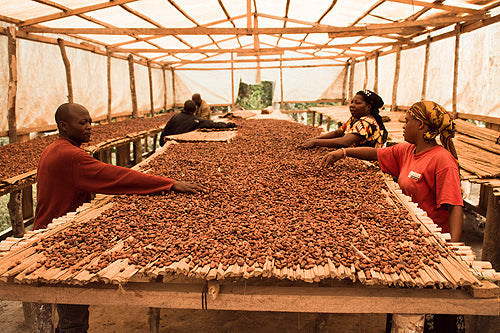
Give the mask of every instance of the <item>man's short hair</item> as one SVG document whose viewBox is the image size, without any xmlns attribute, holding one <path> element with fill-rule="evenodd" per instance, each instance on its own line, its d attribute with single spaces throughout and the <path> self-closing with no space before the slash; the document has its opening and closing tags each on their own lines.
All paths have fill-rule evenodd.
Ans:
<svg viewBox="0 0 500 333">
<path fill-rule="evenodd" d="M 196 110 L 196 105 L 194 101 L 192 100 L 186 100 L 184 104 L 184 111 L 188 113 L 194 113 Z"/>
</svg>

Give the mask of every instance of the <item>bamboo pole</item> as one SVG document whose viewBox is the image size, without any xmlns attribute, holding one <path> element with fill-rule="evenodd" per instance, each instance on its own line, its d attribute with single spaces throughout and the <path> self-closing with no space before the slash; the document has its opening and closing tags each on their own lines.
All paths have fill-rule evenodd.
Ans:
<svg viewBox="0 0 500 333">
<path fill-rule="evenodd" d="M 60 50 L 62 58 L 65 68 L 67 85 L 68 95 L 68 101 L 69 103 L 73 103 L 74 99 L 73 94 L 72 82 L 71 73 L 71 66 L 66 52 L 64 39 L 58 38 L 57 40 Z"/>
<path fill-rule="evenodd" d="M 231 106 L 233 112 L 235 108 L 235 103 L 234 84 L 234 65 L 233 60 L 234 54 L 235 53 L 231 52 L 231 98 L 232 96 L 231 102 Z"/>
<path fill-rule="evenodd" d="M 350 62 L 350 66 L 349 85 L 349 93 L 348 95 L 349 101 L 351 100 L 353 96 L 354 84 L 355 63 L 355 60 L 352 58 L 351 57 L 349 61 Z"/>
<path fill-rule="evenodd" d="M 9 75 L 8 98 L 7 102 L 8 118 L 9 143 L 13 143 L 17 141 L 17 131 L 16 108 L 17 82 L 17 56 L 16 31 L 15 27 L 10 27 L 7 29 L 8 43 L 8 57 Z"/>
<path fill-rule="evenodd" d="M 457 24 L 455 28 L 456 35 L 455 36 L 455 43 L 454 66 L 453 84 L 452 101 L 452 116 L 455 120 L 458 116 L 457 109 L 457 89 L 458 81 L 459 53 L 459 49 L 461 29 L 461 24 Z"/>
<path fill-rule="evenodd" d="M 349 68 L 349 62 L 346 62 L 345 66 L 344 67 L 344 76 L 343 80 L 342 99 L 342 103 L 345 104 L 346 104 L 347 92 L 348 76 Z"/>
<path fill-rule="evenodd" d="M 374 62 L 375 62 L 374 84 L 373 91 L 377 94 L 378 94 L 378 90 L 379 64 L 379 53 L 380 53 L 377 49 L 375 52 Z"/>
<path fill-rule="evenodd" d="M 401 48 L 402 47 L 398 46 L 396 56 L 395 71 L 393 85 L 392 98 L 391 111 L 397 111 L 397 91 L 399 79 L 400 64 L 401 54 Z"/>
<path fill-rule="evenodd" d="M 172 77 L 172 81 L 173 99 L 173 110 L 175 113 L 176 109 L 176 98 L 175 81 L 175 73 L 174 68 L 171 68 Z"/>
<path fill-rule="evenodd" d="M 431 37 L 429 36 L 428 35 L 426 42 L 425 56 L 424 65 L 423 80 L 422 87 L 421 100 L 425 100 L 426 98 L 427 79 L 428 77 L 428 68 L 430 52 Z"/>
<path fill-rule="evenodd" d="M 167 109 L 167 91 L 166 74 L 166 70 L 165 66 L 162 66 L 163 83 L 164 87 L 164 110 L 166 113 Z"/>
<path fill-rule="evenodd" d="M 135 81 L 134 69 L 134 65 L 133 56 L 130 54 L 128 57 L 129 68 L 130 88 L 131 92 L 132 108 L 132 117 L 134 118 L 138 118 L 138 112 L 137 99 Z"/>
<path fill-rule="evenodd" d="M 368 77 L 368 57 L 365 56 L 364 60 L 365 68 L 365 74 L 363 86 L 363 89 L 366 89 L 367 85 Z"/>
<path fill-rule="evenodd" d="M 481 260 L 491 262 L 492 266 L 496 271 L 500 270 L 500 243 L 498 240 L 500 233 L 500 207 L 499 196 L 495 192 L 493 187 L 488 185 L 486 189 L 487 200 L 486 223 L 484 234 L 482 254 Z"/>
<path fill-rule="evenodd" d="M 112 96 L 111 75 L 111 53 L 107 51 L 107 95 L 108 93 L 107 100 L 107 122 L 111 124 L 112 116 Z"/>
<path fill-rule="evenodd" d="M 280 56 L 280 99 L 280 111 L 283 111 L 284 107 L 283 102 L 284 98 L 283 87 L 283 75 L 282 60 L 282 56 Z"/>
<path fill-rule="evenodd" d="M 149 84 L 150 106 L 150 110 L 151 116 L 154 116 L 154 100 L 153 85 L 152 72 L 151 63 L 149 60 L 147 63 L 148 72 Z"/>
</svg>

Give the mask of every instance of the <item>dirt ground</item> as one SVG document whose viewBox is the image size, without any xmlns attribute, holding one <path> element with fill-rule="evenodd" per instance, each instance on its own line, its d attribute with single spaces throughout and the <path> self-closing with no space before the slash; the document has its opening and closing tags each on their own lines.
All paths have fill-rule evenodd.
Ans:
<svg viewBox="0 0 500 333">
<path fill-rule="evenodd" d="M 161 309 L 160 332 L 178 333 L 185 332 L 243 333 L 258 332 L 385 332 L 385 326 L 386 316 L 379 314 L 360 315 L 356 314 L 317 314 L 266 312 L 226 311 L 206 310 L 185 310 Z M 147 332 L 148 328 L 147 319 L 147 309 L 136 307 L 117 307 L 90 306 L 90 326 L 89 333 L 132 333 Z M 24 323 L 22 306 L 21 302 L 14 302 L 0 301 L 0 332 L 5 333 L 15 333 L 28 331 Z"/>
</svg>

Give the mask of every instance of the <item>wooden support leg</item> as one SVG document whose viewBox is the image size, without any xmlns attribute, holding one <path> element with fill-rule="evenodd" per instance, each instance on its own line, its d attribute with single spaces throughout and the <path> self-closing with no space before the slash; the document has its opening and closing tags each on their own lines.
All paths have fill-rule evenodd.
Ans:
<svg viewBox="0 0 500 333">
<path fill-rule="evenodd" d="M 318 126 L 321 126 L 323 121 L 323 115 L 321 112 L 319 115 Z"/>
<path fill-rule="evenodd" d="M 54 333 L 53 314 L 53 304 L 35 303 L 27 303 L 30 304 L 31 311 L 32 323 L 31 332 L 36 333 Z"/>
<path fill-rule="evenodd" d="M 130 145 L 128 142 L 127 144 L 121 145 L 116 147 L 116 164 L 119 166 L 124 166 L 124 167 L 128 166 L 128 165 L 130 161 Z"/>
<path fill-rule="evenodd" d="M 111 149 L 106 149 L 102 151 L 101 150 L 100 155 L 101 161 L 105 163 L 110 164 L 111 162 Z"/>
<path fill-rule="evenodd" d="M 500 241 L 499 243 L 500 235 L 500 195 L 497 188 L 495 189 L 489 186 L 488 191 L 488 201 L 486 213 L 486 222 L 483 241 L 482 256 L 482 260 L 491 262 L 492 266 L 496 271 L 500 270 Z"/>
<path fill-rule="evenodd" d="M 391 333 L 423 333 L 424 331 L 425 315 L 415 315 L 397 314 L 392 315 L 392 322 Z"/>
<path fill-rule="evenodd" d="M 311 125 L 314 126 L 315 126 L 315 121 L 316 113 L 314 110 L 312 113 L 312 118 Z"/>
<path fill-rule="evenodd" d="M 22 192 L 22 210 L 23 220 L 28 219 L 34 216 L 33 191 L 32 185 L 29 185 L 29 186 L 23 189 Z"/>
<path fill-rule="evenodd" d="M 23 220 L 22 209 L 22 190 L 18 190 L 10 193 L 10 198 L 7 206 L 9 211 L 12 228 L 13 233 L 13 237 L 22 237 L 25 233 Z"/>
<path fill-rule="evenodd" d="M 157 147 L 156 148 L 158 140 L 158 136 L 156 133 L 153 137 L 153 147 L 152 152 L 155 152 Z"/>
<path fill-rule="evenodd" d="M 327 117 L 327 122 L 326 131 L 328 132 L 330 131 L 331 121 L 330 117 Z"/>
<path fill-rule="evenodd" d="M 160 308 L 156 308 L 150 307 L 148 311 L 148 318 L 149 332 L 152 333 L 157 333 L 159 332 L 160 314 Z"/>
<path fill-rule="evenodd" d="M 134 160 L 134 164 L 137 164 L 141 162 L 142 160 L 142 151 L 143 153 L 142 144 L 142 140 L 140 139 L 133 142 Z"/>
</svg>

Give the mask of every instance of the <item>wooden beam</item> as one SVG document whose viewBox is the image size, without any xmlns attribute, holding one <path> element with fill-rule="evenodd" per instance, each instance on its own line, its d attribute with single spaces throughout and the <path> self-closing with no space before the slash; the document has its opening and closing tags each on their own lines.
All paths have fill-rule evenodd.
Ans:
<svg viewBox="0 0 500 333">
<path fill-rule="evenodd" d="M 246 12 L 247 22 L 246 28 L 249 32 L 252 29 L 252 15 L 251 0 L 247 0 L 246 2 L 247 6 L 247 14 Z M 252 35 L 249 33 L 248 33 L 248 35 Z"/>
<path fill-rule="evenodd" d="M 407 4 L 414 6 L 419 6 L 429 8 L 439 9 L 450 12 L 457 13 L 471 13 L 473 14 L 484 13 L 487 11 L 480 9 L 472 9 L 463 7 L 446 5 L 441 4 L 415 0 L 388 0 L 386 1 Z"/>
<path fill-rule="evenodd" d="M 342 103 L 345 104 L 347 103 L 347 96 L 348 78 L 349 69 L 350 65 L 349 62 L 346 62 L 344 66 L 343 88 L 342 91 Z"/>
<path fill-rule="evenodd" d="M 138 110 L 137 99 L 135 82 L 134 65 L 133 57 L 131 54 L 128 57 L 129 71 L 129 79 L 131 95 L 132 109 L 132 118 L 138 118 Z"/>
<path fill-rule="evenodd" d="M 17 25 L 20 27 L 28 26 L 58 19 L 71 16 L 85 13 L 97 10 L 111 7 L 116 6 L 122 4 L 133 2 L 138 0 L 111 0 L 106 2 L 98 4 L 82 7 L 74 9 L 69 9 L 59 13 L 47 15 L 31 19 L 26 20 Z"/>
<path fill-rule="evenodd" d="M 176 97 L 175 80 L 175 72 L 174 68 L 171 68 L 172 77 L 172 81 L 173 99 L 173 110 L 176 111 Z"/>
<path fill-rule="evenodd" d="M 374 70 L 375 71 L 374 76 L 374 85 L 373 90 L 377 95 L 378 93 L 378 87 L 379 69 L 379 50 L 375 51 L 374 66 L 375 67 Z"/>
<path fill-rule="evenodd" d="M 17 142 L 17 125 L 16 106 L 17 84 L 17 50 L 16 27 L 7 27 L 8 58 L 9 74 L 8 96 L 7 100 L 8 120 L 9 143 Z"/>
<path fill-rule="evenodd" d="M 168 93 L 167 95 L 166 71 L 166 66 L 163 66 L 162 69 L 163 82 L 164 88 L 164 102 L 163 107 L 164 105 L 164 110 L 166 113 L 167 109 L 167 99 Z"/>
<path fill-rule="evenodd" d="M 14 18 L 13 18 L 2 15 L 0 15 L 0 21 L 1 21 L 13 24 L 18 24 L 22 21 Z"/>
<path fill-rule="evenodd" d="M 71 71 L 71 67 L 65 48 L 64 40 L 60 38 L 57 39 L 61 54 L 62 59 L 65 67 L 66 79 L 67 83 L 68 101 L 69 103 L 73 103 L 74 99 L 73 94 L 72 82 Z"/>
<path fill-rule="evenodd" d="M 461 25 L 457 23 L 455 30 L 456 34 L 455 38 L 454 61 L 453 85 L 452 92 L 452 116 L 455 120 L 458 116 L 457 103 L 457 92 L 459 64 L 459 49 L 461 29 Z"/>
<path fill-rule="evenodd" d="M 231 62 L 231 107 L 233 112 L 235 108 L 235 102 L 234 85 L 234 64 L 235 63 Z M 233 53 L 231 53 L 231 60 L 233 60 Z"/>
<path fill-rule="evenodd" d="M 426 40 L 425 58 L 424 63 L 423 76 L 422 89 L 421 96 L 421 100 L 425 100 L 426 98 L 427 81 L 428 77 L 428 70 L 430 51 L 431 38 L 429 34 Z"/>
<path fill-rule="evenodd" d="M 487 116 L 475 114 L 461 113 L 459 111 L 458 116 L 459 118 L 464 119 L 468 119 L 482 121 L 488 123 L 496 124 L 500 124 L 500 117 L 497 117 Z"/>
<path fill-rule="evenodd" d="M 375 9 L 385 2 L 385 0 L 380 0 L 382 1 L 379 1 L 373 5 L 365 12 L 352 23 L 351 24 L 350 26 L 354 26 L 358 23 Z"/>
<path fill-rule="evenodd" d="M 111 73 L 111 53 L 107 51 L 107 122 L 111 124 L 112 116 L 112 94 Z"/>
<path fill-rule="evenodd" d="M 395 67 L 395 72 L 394 76 L 392 94 L 392 98 L 391 111 L 397 111 L 397 94 L 399 79 L 400 66 L 401 52 L 401 47 L 398 47 L 397 50 L 396 54 Z"/>
<path fill-rule="evenodd" d="M 201 59 L 203 60 L 191 60 L 179 62 L 180 63 L 174 62 L 168 62 L 165 64 L 172 65 L 197 64 L 227 64 L 232 60 L 207 60 Z M 323 60 L 344 59 L 350 56 L 348 55 L 354 56 L 351 54 L 344 54 L 346 55 L 339 56 L 311 57 L 283 58 L 284 62 L 292 61 L 311 60 Z M 234 63 L 262 62 L 278 62 L 280 58 L 269 58 L 265 59 L 260 59 L 256 60 L 250 59 L 237 59 L 232 61 Z"/>
<path fill-rule="evenodd" d="M 346 44 L 333 44 L 327 45 L 319 44 L 307 46 L 285 47 L 275 47 L 254 49 L 247 48 L 225 49 L 206 49 L 198 47 L 199 48 L 183 49 L 169 49 L 161 48 L 157 49 L 147 48 L 121 48 L 109 47 L 115 53 L 129 53 L 133 52 L 138 53 L 168 53 L 172 54 L 181 53 L 215 53 L 217 54 L 235 52 L 239 54 L 254 54 L 260 52 L 271 52 L 282 53 L 285 51 L 310 50 L 336 49 L 343 50 L 348 50 L 354 47 L 385 47 L 403 44 L 399 42 L 391 43 L 393 42 L 375 42 L 373 43 L 366 43 L 354 44 L 350 43 Z"/>
<path fill-rule="evenodd" d="M 330 64 L 308 65 L 293 65 L 283 66 L 283 68 L 309 68 L 330 67 L 337 67 L 344 66 L 344 64 L 336 64 Z M 194 71 L 192 70 L 201 71 L 213 71 L 230 70 L 230 67 L 213 68 L 199 67 L 190 67 L 186 68 L 176 68 L 176 70 L 183 71 Z M 248 66 L 246 67 L 238 67 L 234 70 L 255 70 L 258 68 L 255 66 Z M 281 67 L 279 66 L 264 66 L 260 69 L 278 69 Z"/>
<path fill-rule="evenodd" d="M 369 288 L 341 287 L 336 288 L 326 287 L 318 288 L 318 283 L 308 287 L 296 287 L 264 286 L 223 284 L 217 299 L 207 298 L 207 309 L 219 310 L 269 311 L 313 313 L 396 313 L 403 314 L 426 313 L 449 314 L 482 315 L 499 316 L 498 298 L 483 299 L 470 297 L 462 290 L 406 288 L 393 288 L 373 287 Z M 0 289 L 0 299 L 7 300 L 38 302 L 65 303 L 99 305 L 110 305 L 189 309 L 201 309 L 200 295 L 203 285 L 198 283 L 157 283 L 152 282 L 143 284 L 135 283 L 127 283 L 126 298 L 116 285 L 93 287 L 38 285 L 24 285 L 5 282 Z"/>
<path fill-rule="evenodd" d="M 353 98 L 354 94 L 354 83 L 355 65 L 356 61 L 352 58 L 351 57 L 349 61 L 350 65 L 349 86 L 349 90 L 348 97 L 349 101 Z"/>
<path fill-rule="evenodd" d="M 364 61 L 365 67 L 365 73 L 363 85 L 363 89 L 366 89 L 367 85 L 368 77 L 368 57 L 365 57 Z"/>
<path fill-rule="evenodd" d="M 154 116 L 154 94 L 153 87 L 152 72 L 151 63 L 148 61 L 147 65 L 148 69 L 149 88 L 150 106 L 150 110 L 151 116 Z"/>
<path fill-rule="evenodd" d="M 213 28 L 200 26 L 189 28 L 62 28 L 40 27 L 24 27 L 19 30 L 34 33 L 87 34 L 123 35 L 125 34 L 140 35 L 226 35 L 267 34 L 293 34 L 316 33 L 328 33 L 330 37 L 342 36 L 345 37 L 352 36 L 377 35 L 400 32 L 402 27 L 409 28 L 418 28 L 424 26 L 437 26 L 462 22 L 475 21 L 488 18 L 488 15 L 471 15 L 462 17 L 448 17 L 416 21 L 410 21 L 382 24 L 372 24 L 361 27 L 344 27 L 326 26 L 275 28 L 262 28 L 254 27 L 250 29 L 242 28 Z"/>
<path fill-rule="evenodd" d="M 284 107 L 283 103 L 284 99 L 283 81 L 283 68 L 282 57 L 280 57 L 280 111 L 283 111 Z"/>
</svg>

